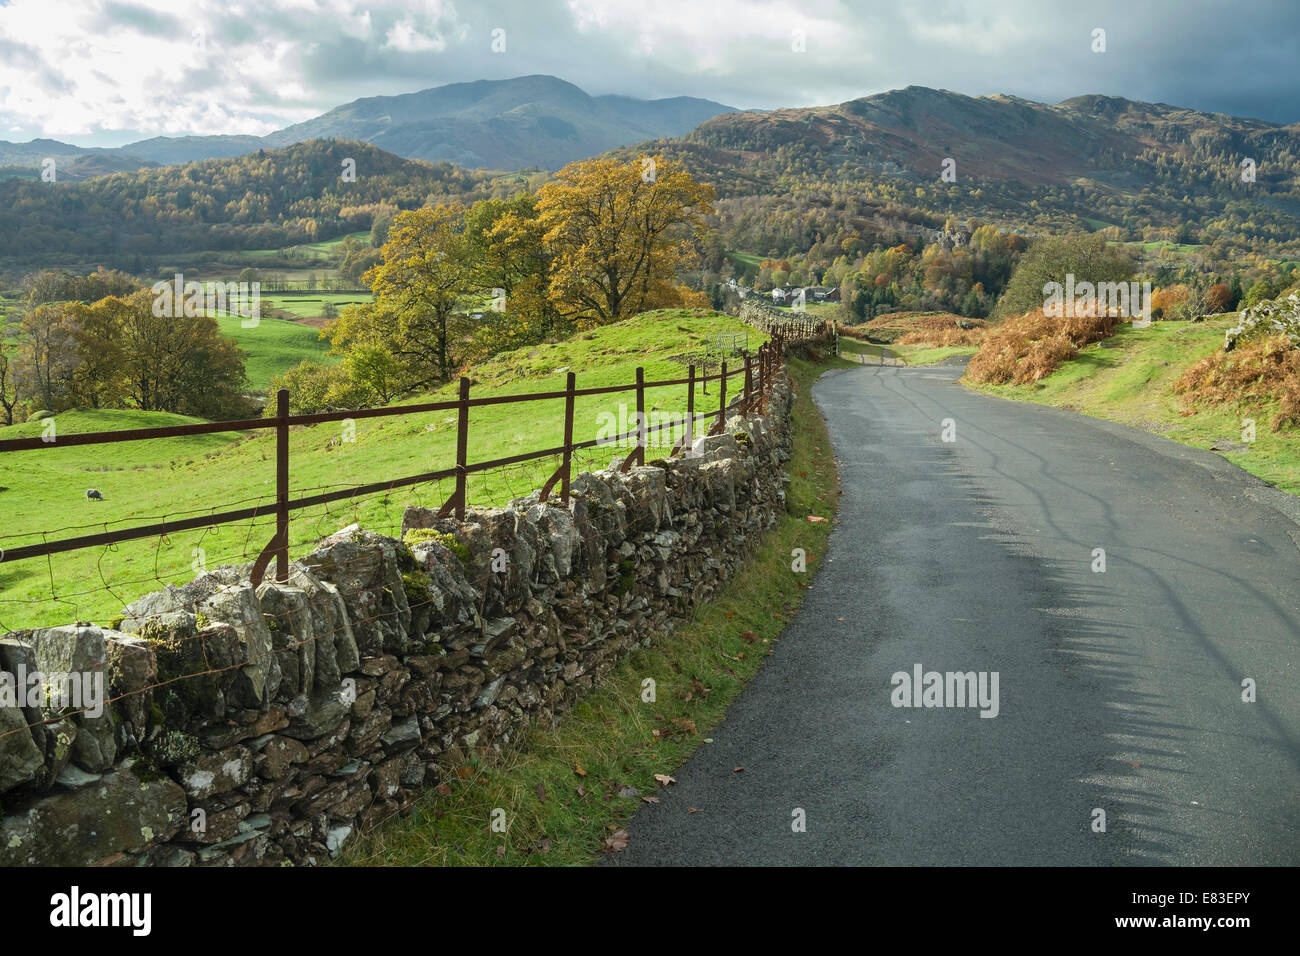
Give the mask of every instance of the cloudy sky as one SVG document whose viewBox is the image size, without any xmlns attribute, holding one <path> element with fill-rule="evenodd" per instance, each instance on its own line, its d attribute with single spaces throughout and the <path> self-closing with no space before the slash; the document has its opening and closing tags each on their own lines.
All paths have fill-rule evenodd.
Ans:
<svg viewBox="0 0 1300 956">
<path fill-rule="evenodd" d="M 887 0 L 267 0 L 0 0 L 0 139 L 21 142 L 44 136 L 84 145 L 112 146 L 155 134 L 265 133 L 363 96 L 403 93 L 451 82 L 547 73 L 569 80 L 592 94 L 613 93 L 649 98 L 692 94 L 746 109 L 827 104 L 914 84 L 972 94 L 1008 93 L 1051 103 L 1081 93 L 1104 93 L 1292 123 L 1300 120 L 1300 4 L 1293 0 Z M 1096 29 L 1105 30 L 1105 52 L 1093 52 Z"/>
</svg>

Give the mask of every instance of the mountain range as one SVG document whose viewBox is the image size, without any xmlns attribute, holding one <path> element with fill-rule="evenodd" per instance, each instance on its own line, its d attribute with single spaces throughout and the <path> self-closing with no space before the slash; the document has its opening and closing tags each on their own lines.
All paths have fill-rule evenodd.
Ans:
<svg viewBox="0 0 1300 956">
<path fill-rule="evenodd" d="M 654 138 L 681 136 L 711 117 L 735 110 L 720 103 L 691 97 L 644 100 L 621 96 L 591 96 L 573 84 L 551 76 L 535 75 L 504 80 L 455 83 L 408 94 L 363 98 L 338 107 L 322 115 L 263 136 L 233 135 L 154 137 L 111 149 L 85 149 L 51 140 L 38 140 L 25 144 L 0 143 L 0 164 L 33 168 L 48 156 L 57 159 L 59 177 L 74 180 L 109 172 L 243 155 L 264 149 L 276 149 L 318 138 L 363 141 L 405 158 L 452 162 L 463 167 L 514 170 L 532 167 L 550 170 L 618 147 Z"/>
<path fill-rule="evenodd" d="M 591 96 L 551 76 L 457 84 L 403 96 L 364 99 L 265 137 L 197 137 L 147 140 L 118 150 L 76 150 L 64 161 L 87 172 L 129 169 L 50 192 L 40 182 L 0 181 L 0 258 L 114 257 L 119 261 L 196 249 L 264 249 L 336 236 L 368 225 L 379 203 L 406 209 L 433 196 L 463 199 L 510 195 L 528 180 L 505 167 L 556 167 L 569 160 L 604 154 L 627 160 L 653 151 L 677 160 L 718 191 L 718 244 L 772 258 L 810 251 L 831 258 L 862 244 L 935 241 L 973 218 L 1034 235 L 1097 230 L 1129 242 L 1172 241 L 1187 247 L 1221 244 L 1214 254 L 1300 260 L 1300 124 L 1285 125 L 1109 96 L 1083 95 L 1050 105 L 1002 95 L 977 97 L 914 86 L 829 106 L 741 112 L 700 99 L 642 101 Z M 364 157 L 388 179 L 338 189 L 339 157 Z M 0 147 L 0 164 L 21 159 L 30 167 L 61 145 L 48 140 Z M 180 167 L 172 165 L 213 151 L 239 154 Z"/>
</svg>

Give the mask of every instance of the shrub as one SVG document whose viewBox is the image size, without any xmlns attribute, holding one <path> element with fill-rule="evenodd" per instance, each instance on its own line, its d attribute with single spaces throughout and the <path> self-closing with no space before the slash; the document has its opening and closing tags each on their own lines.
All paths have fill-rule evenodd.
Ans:
<svg viewBox="0 0 1300 956">
<path fill-rule="evenodd" d="M 1264 339 L 1246 343 L 1232 352 L 1220 351 L 1192 365 L 1174 385 L 1174 391 L 1183 396 L 1185 406 L 1229 404 L 1236 407 L 1278 401 L 1279 410 L 1272 423 L 1272 430 L 1276 432 L 1287 426 L 1300 425 L 1300 351 L 1287 336 L 1279 334 Z"/>
<path fill-rule="evenodd" d="M 927 345 L 931 347 L 980 344 L 987 324 L 984 320 L 969 318 L 950 313 L 894 313 L 875 318 L 849 333 L 859 339 L 866 336 L 876 340 L 901 344 Z"/>
<path fill-rule="evenodd" d="M 1216 283 L 1207 290 L 1205 298 L 1206 312 L 1212 314 L 1218 314 L 1228 311 L 1232 298 L 1230 288 L 1226 283 Z"/>
<path fill-rule="evenodd" d="M 1188 285 L 1183 284 L 1173 285 L 1173 286 L 1156 288 L 1152 293 L 1150 303 L 1153 314 L 1159 312 L 1162 317 L 1168 317 L 1175 308 L 1187 300 L 1189 293 Z"/>
<path fill-rule="evenodd" d="M 1038 381 L 1075 356 L 1082 347 L 1109 337 L 1123 319 L 1113 316 L 1070 316 L 1058 318 L 1045 316 L 1039 311 L 1012 318 L 987 333 L 978 351 L 969 364 L 967 374 L 973 382 L 992 384 L 1022 384 Z"/>
<path fill-rule="evenodd" d="M 935 347 L 966 345 L 977 345 L 982 342 L 985 334 L 982 328 L 965 329 L 955 326 L 951 328 L 928 331 L 916 331 L 907 333 L 895 340 L 896 345 L 924 345 Z"/>
</svg>

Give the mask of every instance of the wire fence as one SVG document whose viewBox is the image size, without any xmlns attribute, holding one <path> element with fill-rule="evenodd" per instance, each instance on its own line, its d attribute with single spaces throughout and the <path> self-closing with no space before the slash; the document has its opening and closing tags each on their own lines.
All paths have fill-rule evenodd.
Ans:
<svg viewBox="0 0 1300 956">
<path fill-rule="evenodd" d="M 482 479 L 513 500 L 538 491 L 541 502 L 556 497 L 567 505 L 574 471 L 609 466 L 609 451 L 622 448 L 621 471 L 645 464 L 647 448 L 663 447 L 662 458 L 682 454 L 700 429 L 717 433 L 733 409 L 743 414 L 761 409 L 784 358 L 786 336 L 777 331 L 756 353 L 713 362 L 701 355 L 703 370 L 688 362 L 685 377 L 647 382 L 640 367 L 631 383 L 593 388 L 577 388 L 575 373 L 568 371 L 564 390 L 474 397 L 470 380 L 462 377 L 455 400 L 389 407 L 290 415 L 287 389 L 276 394 L 276 415 L 269 418 L 41 437 L 0 440 L 0 454 L 129 443 L 209 434 L 275 435 L 274 491 L 206 505 L 101 522 L 79 522 L 14 536 L 0 529 L 0 572 L 23 565 L 30 585 L 33 570 L 43 563 L 45 594 L 0 593 L 0 633 L 10 629 L 6 618 L 40 601 L 43 620 L 79 620 L 89 606 L 105 604 L 90 597 L 106 595 L 123 607 L 141 587 L 179 583 L 207 568 L 253 561 L 248 578 L 260 584 L 274 561 L 274 580 L 288 580 L 290 543 L 304 541 L 305 524 L 317 540 L 346 523 L 361 523 L 377 530 L 398 529 L 406 505 L 429 507 L 441 515 L 465 519 L 470 478 Z M 291 487 L 290 431 L 323 423 L 389 419 L 441 411 L 455 414 L 455 457 L 442 468 L 357 484 L 342 482 Z M 564 402 L 563 439 L 557 445 L 474 462 L 469 455 L 471 409 L 541 402 Z M 574 439 L 575 402 L 584 397 L 615 395 L 634 396 L 635 410 L 624 429 L 592 439 Z M 681 387 L 685 391 L 685 415 L 646 414 L 646 396 L 650 389 L 661 395 Z M 80 561 L 74 569 L 56 566 L 55 556 L 100 551 L 93 562 Z M 788 331 L 796 340 L 817 332 L 792 323 Z M 274 526 L 269 542 L 259 537 Z"/>
</svg>

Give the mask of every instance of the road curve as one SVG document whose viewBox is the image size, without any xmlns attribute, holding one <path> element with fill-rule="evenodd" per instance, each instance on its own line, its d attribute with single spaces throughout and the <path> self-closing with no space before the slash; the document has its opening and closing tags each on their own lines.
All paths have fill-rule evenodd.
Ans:
<svg viewBox="0 0 1300 956">
<path fill-rule="evenodd" d="M 813 389 L 831 432 L 844 490 L 827 560 L 771 658 L 655 805 L 643 805 L 630 824 L 628 848 L 605 858 L 606 865 L 1261 865 L 1300 864 L 1300 509 L 1295 498 L 1277 492 L 1218 457 L 1127 428 L 1044 406 L 995 399 L 956 385 L 960 366 L 866 368 L 829 371 Z M 900 707 L 893 674 L 922 671 L 998 673 L 998 715 L 983 719 L 977 706 Z M 1243 701 L 1245 680 L 1254 681 L 1256 700 Z"/>
</svg>

